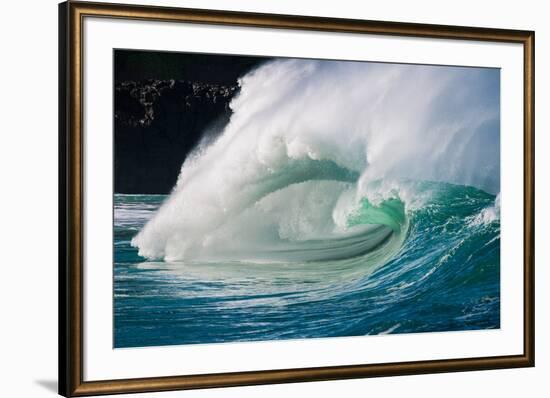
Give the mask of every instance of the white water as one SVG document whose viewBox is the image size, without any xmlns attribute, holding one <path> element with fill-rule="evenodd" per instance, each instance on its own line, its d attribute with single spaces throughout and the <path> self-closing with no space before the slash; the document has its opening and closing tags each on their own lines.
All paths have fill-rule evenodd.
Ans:
<svg viewBox="0 0 550 398">
<path fill-rule="evenodd" d="M 486 225 L 501 219 L 500 218 L 500 211 L 501 205 L 500 192 L 496 197 L 493 205 L 483 209 L 480 213 L 473 217 L 469 221 L 469 226 L 475 226 Z"/>
<path fill-rule="evenodd" d="M 496 194 L 499 190 L 499 74 L 497 70 L 330 61 L 279 60 L 266 64 L 242 78 L 240 94 L 230 103 L 234 114 L 219 138 L 208 146 L 199 148 L 185 163 L 173 192 L 154 217 L 132 241 L 141 256 L 169 261 L 226 258 L 260 260 L 259 253 L 271 252 L 273 259 L 306 261 L 317 242 L 332 242 L 331 250 L 343 240 L 346 244 L 336 250 L 346 250 L 347 244 L 359 234 L 373 240 L 365 245 L 375 246 L 387 233 L 374 226 L 347 227 L 347 218 L 362 197 L 377 198 L 395 194 L 395 181 L 403 179 L 443 181 L 474 186 Z M 374 193 L 369 183 L 376 180 L 384 181 Z M 298 251 L 299 242 L 308 242 L 302 251 Z"/>
</svg>

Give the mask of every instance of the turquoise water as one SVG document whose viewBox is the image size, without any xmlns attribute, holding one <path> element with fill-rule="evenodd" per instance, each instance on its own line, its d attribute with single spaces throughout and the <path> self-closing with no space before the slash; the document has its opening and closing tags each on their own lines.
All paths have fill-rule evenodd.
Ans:
<svg viewBox="0 0 550 398">
<path fill-rule="evenodd" d="M 294 239 L 286 235 L 276 254 L 261 260 L 239 259 L 239 251 L 223 260 L 213 258 L 208 260 L 152 261 L 139 256 L 131 241 L 168 197 L 161 195 L 115 195 L 114 241 L 114 344 L 116 348 L 184 344 L 369 335 L 388 333 L 410 333 L 500 328 L 500 235 L 499 198 L 473 187 L 431 182 L 415 182 L 413 192 L 422 199 L 419 203 L 396 194 L 374 204 L 364 198 L 346 220 L 352 234 L 312 239 Z M 238 244 L 240 235 L 232 238 Z"/>
</svg>

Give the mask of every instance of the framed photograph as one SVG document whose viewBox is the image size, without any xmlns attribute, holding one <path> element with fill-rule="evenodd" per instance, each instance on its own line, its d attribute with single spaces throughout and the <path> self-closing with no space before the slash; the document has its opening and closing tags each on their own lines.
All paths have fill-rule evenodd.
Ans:
<svg viewBox="0 0 550 398">
<path fill-rule="evenodd" d="M 534 31 L 525 31 L 79 2 L 59 4 L 60 91 L 59 392 L 65 396 L 76 396 L 309 381 L 534 366 Z"/>
</svg>

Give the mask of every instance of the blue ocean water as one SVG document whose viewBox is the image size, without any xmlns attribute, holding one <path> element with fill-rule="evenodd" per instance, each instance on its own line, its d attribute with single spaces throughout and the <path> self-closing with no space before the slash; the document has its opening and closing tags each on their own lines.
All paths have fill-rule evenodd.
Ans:
<svg viewBox="0 0 550 398">
<path fill-rule="evenodd" d="M 337 239 L 294 240 L 289 236 L 283 253 L 277 252 L 278 261 L 231 258 L 202 260 L 152 261 L 139 256 L 137 248 L 132 246 L 132 240 L 168 197 L 163 195 L 114 195 L 114 344 L 116 348 L 186 344 L 386 334 L 489 329 L 500 328 L 500 236 L 499 197 L 469 186 L 430 182 L 415 182 L 413 192 L 424 199 L 415 205 L 398 194 L 373 204 L 366 197 L 346 221 L 356 233 Z M 235 244 L 242 238 L 234 235 Z M 322 253 L 317 258 L 310 253 Z"/>
</svg>

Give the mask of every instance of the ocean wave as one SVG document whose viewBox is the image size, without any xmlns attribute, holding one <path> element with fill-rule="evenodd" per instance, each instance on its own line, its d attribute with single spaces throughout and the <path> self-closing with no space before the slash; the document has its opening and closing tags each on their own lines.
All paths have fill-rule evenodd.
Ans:
<svg viewBox="0 0 550 398">
<path fill-rule="evenodd" d="M 406 218 L 388 213 L 402 204 L 404 212 L 423 206 L 430 193 L 401 181 L 441 181 L 474 186 L 495 194 L 499 189 L 499 154 L 484 145 L 487 140 L 498 141 L 498 104 L 482 93 L 492 75 L 482 69 L 432 67 L 412 65 L 390 65 L 300 60 L 278 60 L 265 65 L 242 78 L 240 94 L 231 102 L 233 114 L 221 137 L 200 149 L 185 162 L 173 192 L 160 209 L 132 241 L 142 257 L 168 261 L 233 259 L 265 261 L 311 261 L 359 255 L 376 247 L 393 235 L 398 239 Z"/>
<path fill-rule="evenodd" d="M 312 239 L 311 225 L 320 220 L 296 218 L 299 213 L 288 212 L 284 221 L 264 220 L 259 224 L 274 226 L 271 244 L 263 247 L 238 244 L 241 238 L 218 236 L 221 241 L 237 241 L 234 246 L 225 246 L 219 257 L 185 259 L 174 262 L 143 260 L 129 244 L 137 226 L 145 222 L 137 220 L 135 226 L 122 225 L 115 229 L 117 244 L 115 248 L 115 294 L 115 305 L 118 322 L 116 347 L 129 346 L 337 336 L 496 328 L 500 325 L 499 306 L 500 222 L 498 218 L 488 224 L 472 225 L 466 223 L 494 204 L 495 196 L 472 187 L 433 182 L 401 182 L 407 193 L 414 187 L 424 196 L 424 205 L 408 209 L 404 201 L 395 197 L 387 203 L 371 204 L 364 198 L 359 207 L 345 218 L 350 225 L 348 231 Z M 319 182 L 289 187 L 293 198 L 303 197 L 295 192 L 312 184 L 323 188 L 308 186 L 309 200 L 326 197 L 320 192 L 331 192 L 331 182 Z M 361 242 L 381 231 L 388 235 L 380 243 L 361 251 Z M 278 199 L 268 195 L 262 203 L 263 211 L 273 212 Z M 137 208 L 147 197 L 131 199 Z M 258 223 L 259 213 L 254 213 L 248 221 Z M 225 251 L 231 249 L 236 258 L 225 257 Z M 118 206 L 129 199 L 117 198 Z M 278 250 L 291 244 L 293 250 Z M 210 255 L 217 252 L 209 249 Z"/>
<path fill-rule="evenodd" d="M 493 328 L 500 326 L 499 302 L 500 226 L 499 121 L 498 97 L 487 96 L 488 85 L 498 85 L 498 75 L 483 69 L 298 60 L 280 60 L 266 64 L 242 78 L 240 94 L 231 102 L 232 117 L 219 138 L 198 148 L 183 165 L 176 186 L 168 197 L 115 197 L 116 272 L 114 285 L 144 292 L 142 298 L 119 297 L 114 306 L 120 319 L 119 346 L 336 336 Z M 145 327 L 133 333 L 136 323 Z"/>
</svg>

